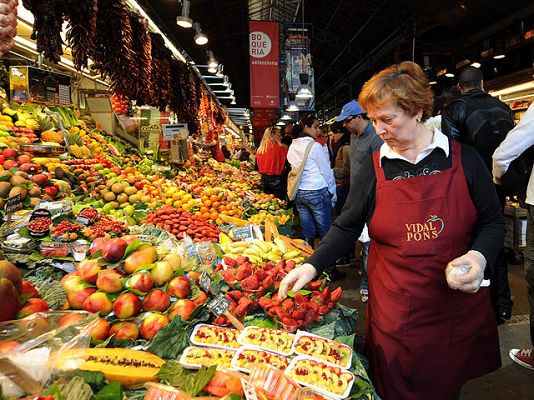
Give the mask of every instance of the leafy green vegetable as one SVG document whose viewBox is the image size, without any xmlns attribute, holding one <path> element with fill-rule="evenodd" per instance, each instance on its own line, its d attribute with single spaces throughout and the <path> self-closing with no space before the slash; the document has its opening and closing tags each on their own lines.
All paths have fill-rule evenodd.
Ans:
<svg viewBox="0 0 534 400">
<path fill-rule="evenodd" d="M 119 382 L 110 382 L 99 391 L 95 394 L 96 400 L 122 400 L 122 388 Z"/>
<path fill-rule="evenodd" d="M 53 382 L 47 389 L 43 391 L 43 395 L 47 395 L 54 396 L 56 400 L 62 400 L 61 392 L 57 382 Z"/>
<path fill-rule="evenodd" d="M 62 400 L 92 400 L 94 395 L 92 390 L 90 386 L 86 383 L 82 377 L 76 376 L 69 381 L 65 384 L 59 384 L 61 395 Z"/>
<path fill-rule="evenodd" d="M 340 336 L 347 336 L 353 334 L 355 331 L 358 319 L 358 311 L 339 304 L 337 304 L 332 310 L 331 312 L 326 315 L 321 323 L 311 328 L 310 332 L 329 339 L 333 339 Z"/>
<path fill-rule="evenodd" d="M 73 370 L 71 371 L 67 371 L 62 374 L 66 378 L 71 378 L 78 377 L 83 379 L 85 383 L 87 383 L 94 391 L 98 391 L 104 387 L 106 383 L 105 375 L 101 372 L 95 371 Z"/>
<path fill-rule="evenodd" d="M 203 366 L 196 372 L 191 372 L 187 370 L 180 364 L 176 361 L 167 361 L 161 368 L 156 377 L 163 381 L 169 385 L 177 387 L 194 397 L 206 386 L 213 377 L 217 368 L 216 364 L 209 367 Z"/>
<path fill-rule="evenodd" d="M 184 321 L 178 316 L 175 317 L 171 323 L 160 329 L 150 344 L 147 350 L 165 359 L 177 359 L 186 347 L 189 346 L 189 338 L 190 332 L 196 324 L 207 321 L 209 318 L 209 312 L 206 307 L 198 307 L 191 315 L 189 320 Z"/>
<path fill-rule="evenodd" d="M 124 393 L 125 400 L 143 400 L 147 392 L 147 388 L 140 388 L 142 389 L 129 390 Z"/>
<path fill-rule="evenodd" d="M 243 322 L 245 326 L 255 326 L 259 327 L 275 329 L 277 328 L 276 323 L 262 314 L 255 314 L 257 315 L 252 315 L 245 317 Z"/>
</svg>

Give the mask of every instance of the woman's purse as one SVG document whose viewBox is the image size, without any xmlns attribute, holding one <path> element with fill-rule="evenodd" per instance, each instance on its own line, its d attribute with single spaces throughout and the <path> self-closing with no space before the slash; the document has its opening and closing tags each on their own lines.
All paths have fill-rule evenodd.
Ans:
<svg viewBox="0 0 534 400">
<path fill-rule="evenodd" d="M 294 200 L 297 194 L 299 185 L 305 164 L 308 156 L 315 142 L 312 140 L 307 146 L 302 162 L 299 168 L 292 167 L 288 175 L 287 180 L 287 194 L 290 201 Z"/>
</svg>

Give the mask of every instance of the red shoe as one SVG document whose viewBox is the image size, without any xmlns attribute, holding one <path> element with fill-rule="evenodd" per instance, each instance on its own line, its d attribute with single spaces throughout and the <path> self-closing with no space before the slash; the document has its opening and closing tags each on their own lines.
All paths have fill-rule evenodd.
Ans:
<svg viewBox="0 0 534 400">
<path fill-rule="evenodd" d="M 529 369 L 534 370 L 534 352 L 532 348 L 527 349 L 511 349 L 509 354 L 512 360 L 518 364 L 524 367 Z"/>
</svg>

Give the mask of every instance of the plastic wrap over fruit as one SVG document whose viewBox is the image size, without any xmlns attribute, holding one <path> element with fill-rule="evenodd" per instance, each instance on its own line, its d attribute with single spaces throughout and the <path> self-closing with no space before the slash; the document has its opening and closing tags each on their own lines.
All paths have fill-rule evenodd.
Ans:
<svg viewBox="0 0 534 400">
<path fill-rule="evenodd" d="M 75 312 L 53 312 L 35 313 L 24 319 L 9 321 L 0 323 L 0 385 L 3 395 L 9 397 L 19 397 L 27 394 L 31 395 L 40 393 L 43 387 L 50 378 L 51 374 L 49 359 L 51 353 L 76 348 L 87 348 L 90 343 L 92 329 L 97 323 L 98 319 L 96 315 L 83 311 Z"/>
</svg>

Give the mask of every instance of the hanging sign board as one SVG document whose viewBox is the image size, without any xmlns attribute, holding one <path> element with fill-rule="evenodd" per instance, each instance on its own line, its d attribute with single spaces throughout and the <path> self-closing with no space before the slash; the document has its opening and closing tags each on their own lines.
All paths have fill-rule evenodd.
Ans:
<svg viewBox="0 0 534 400">
<path fill-rule="evenodd" d="M 176 124 L 162 124 L 163 134 L 163 141 L 172 141 L 176 139 L 181 140 L 187 140 L 189 134 L 188 127 L 187 123 L 180 123 Z"/>
<path fill-rule="evenodd" d="M 230 302 L 222 293 L 216 297 L 207 305 L 208 309 L 212 311 L 215 315 L 219 316 L 227 312 L 228 309 L 231 303 Z"/>
<path fill-rule="evenodd" d="M 254 233 L 253 228 L 250 224 L 246 226 L 240 227 L 236 227 L 232 229 L 232 235 L 234 239 L 234 240 L 238 241 L 242 240 L 243 241 L 253 241 L 254 239 Z"/>
<path fill-rule="evenodd" d="M 279 23 L 275 22 L 255 21 L 249 21 L 249 49 L 250 71 L 250 87 L 251 107 L 280 108 L 279 46 Z"/>
</svg>

